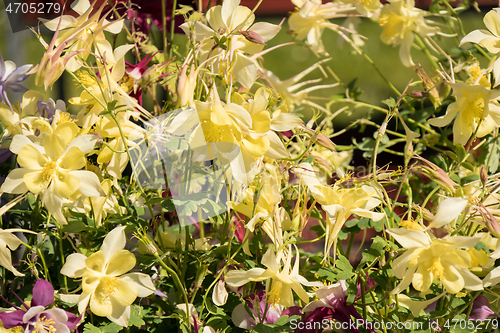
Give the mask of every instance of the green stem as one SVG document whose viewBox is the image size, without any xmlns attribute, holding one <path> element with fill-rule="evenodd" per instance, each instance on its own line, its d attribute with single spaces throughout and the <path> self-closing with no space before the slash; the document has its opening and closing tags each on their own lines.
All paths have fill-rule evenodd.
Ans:
<svg viewBox="0 0 500 333">
<path fill-rule="evenodd" d="M 175 271 L 166 264 L 165 263 L 158 254 L 159 253 L 155 253 L 154 255 L 158 261 L 161 266 L 170 274 L 174 282 L 178 289 L 182 294 L 186 307 L 186 312 L 187 324 L 189 328 L 190 326 L 189 304 L 189 303 L 185 288 L 184 287 L 179 278 L 179 277 Z"/>
<path fill-rule="evenodd" d="M 419 46 L 420 46 L 424 53 L 430 61 L 432 65 L 436 70 L 440 70 L 439 66 L 433 58 L 428 49 L 424 43 L 421 39 L 418 34 L 414 33 L 415 40 Z"/>
</svg>

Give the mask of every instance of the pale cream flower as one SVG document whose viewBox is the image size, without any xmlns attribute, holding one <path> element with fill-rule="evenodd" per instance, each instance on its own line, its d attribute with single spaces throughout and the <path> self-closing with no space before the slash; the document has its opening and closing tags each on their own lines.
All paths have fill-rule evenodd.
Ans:
<svg viewBox="0 0 500 333">
<path fill-rule="evenodd" d="M 267 298 L 267 302 L 271 304 L 277 304 L 285 306 L 293 306 L 294 302 L 292 290 L 298 295 L 301 300 L 305 303 L 309 303 L 309 296 L 302 286 L 320 287 L 324 285 L 319 282 L 308 282 L 303 276 L 299 275 L 299 254 L 297 249 L 297 256 L 293 268 L 291 266 L 292 255 L 293 256 L 291 247 L 288 248 L 288 253 L 285 258 L 280 259 L 284 254 L 280 253 L 277 258 L 271 246 L 266 252 L 262 258 L 262 263 L 268 269 L 258 268 L 253 268 L 247 271 L 230 271 L 225 275 L 225 280 L 228 285 L 234 287 L 239 287 L 251 282 L 255 282 L 266 281 Z M 281 260 L 284 260 L 284 266 L 281 265 Z"/>
<path fill-rule="evenodd" d="M 495 127 L 500 127 L 500 107 L 489 102 L 500 96 L 500 91 L 486 89 L 483 85 L 479 84 L 472 85 L 460 82 L 448 84 L 453 88 L 453 95 L 456 97 L 456 101 L 448 106 L 446 114 L 440 117 L 427 120 L 432 126 L 443 127 L 449 124 L 455 118 L 453 129 L 453 144 L 465 145 L 469 139 L 477 129 L 476 137 L 483 137 L 492 132 Z"/>
<path fill-rule="evenodd" d="M 296 33 L 296 38 L 300 40 L 306 40 L 313 50 L 319 53 L 328 54 L 325 50 L 321 37 L 325 28 L 331 29 L 336 32 L 356 49 L 358 47 L 343 33 L 346 32 L 351 34 L 355 32 L 330 22 L 329 19 L 345 17 L 355 8 L 343 4 L 330 2 L 323 4 L 321 0 L 291 0 L 299 9 L 290 16 L 289 21 L 290 29 Z"/>
<path fill-rule="evenodd" d="M 500 8 L 494 8 L 485 15 L 483 21 L 485 25 L 488 30 L 475 30 L 466 35 L 461 41 L 460 46 L 467 42 L 476 43 L 485 48 L 490 52 L 494 54 L 500 53 Z M 498 85 L 500 82 L 500 58 L 496 59 L 493 66 L 493 71 L 495 79 L 495 85 Z"/>
<path fill-rule="evenodd" d="M 428 25 L 429 21 L 424 18 L 427 12 L 415 7 L 415 0 L 393 0 L 382 7 L 379 19 L 379 23 L 384 29 L 381 35 L 381 40 L 386 44 L 396 46 L 400 46 L 399 56 L 404 66 L 409 67 L 414 65 L 410 52 L 414 39 L 414 33 L 424 36 L 432 36 L 441 30 L 437 27 L 432 27 Z"/>
<path fill-rule="evenodd" d="M 335 185 L 333 187 L 320 185 L 318 179 L 302 175 L 303 180 L 307 182 L 313 196 L 322 207 L 328 213 L 328 220 L 326 224 L 325 237 L 325 249 L 324 247 L 325 260 L 328 260 L 332 246 L 335 254 L 338 234 L 349 217 L 354 214 L 362 217 L 366 217 L 376 221 L 380 220 L 386 215 L 383 213 L 373 212 L 372 209 L 376 208 L 381 202 L 377 197 L 377 193 L 373 187 L 364 185 L 360 187 L 345 188 Z"/>
<path fill-rule="evenodd" d="M 126 243 L 125 226 L 120 226 L 112 230 L 105 238 L 100 250 L 88 257 L 82 254 L 77 253 L 69 255 L 60 273 L 71 278 L 82 278 L 82 293 L 78 295 L 61 295 L 63 299 L 73 298 L 73 302 L 77 298 L 79 312 L 83 314 L 90 302 L 90 309 L 95 315 L 106 317 L 116 324 L 127 327 L 130 315 L 130 306 L 137 297 L 146 297 L 152 294 L 155 289 L 154 285 L 149 276 L 143 273 L 126 273 L 135 267 L 136 261 L 135 257 L 130 251 L 123 249 Z"/>
<path fill-rule="evenodd" d="M 60 223 L 65 224 L 66 220 L 63 215 L 61 209 L 65 201 L 75 200 L 80 196 L 99 196 L 103 194 L 97 175 L 89 171 L 81 170 L 86 164 L 85 154 L 91 153 L 98 138 L 94 135 L 88 135 L 76 136 L 79 130 L 75 123 L 67 122 L 55 128 L 54 133 L 43 133 L 40 144 L 33 143 L 30 139 L 23 135 L 14 136 L 9 150 L 18 155 L 17 162 L 21 167 L 11 171 L 0 188 L 0 192 L 19 194 L 29 191 L 35 194 L 42 194 L 42 201 L 47 209 L 56 219 Z"/>
<path fill-rule="evenodd" d="M 94 11 L 94 3 L 90 4 L 89 0 L 75 0 L 70 8 L 81 16 L 75 17 L 71 15 L 66 15 L 50 20 L 42 20 L 43 23 L 49 30 L 56 31 L 59 24 L 59 33 L 55 42 L 55 47 L 69 40 L 75 41 L 65 50 L 68 52 L 89 49 L 90 45 L 97 43 L 101 43 L 105 40 L 104 31 L 117 34 L 123 29 L 123 20 L 118 20 L 111 22 L 105 19 L 106 15 L 101 16 L 105 3 L 96 11 Z M 66 64 L 66 69 L 73 72 L 82 66 L 82 62 L 88 57 L 89 52 L 83 52 L 77 56 L 73 56 Z M 107 58 L 112 55 L 108 51 Z"/>
<path fill-rule="evenodd" d="M 13 273 L 17 276 L 23 276 L 25 275 L 12 266 L 12 259 L 10 251 L 16 250 L 22 243 L 17 236 L 12 233 L 17 232 L 25 232 L 37 234 L 31 231 L 22 229 L 0 229 L 0 266 L 5 268 Z"/>
<path fill-rule="evenodd" d="M 213 7 L 208 10 L 206 17 L 210 27 L 198 21 L 185 23 L 180 26 L 187 35 L 191 35 L 195 41 L 201 41 L 201 61 L 206 60 L 208 56 L 215 58 L 211 64 L 213 72 L 224 76 L 226 81 L 230 82 L 230 74 L 246 88 L 251 88 L 257 77 L 257 66 L 254 60 L 245 54 L 254 55 L 262 50 L 266 42 L 273 38 L 280 30 L 282 26 L 263 22 L 254 23 L 255 17 L 252 11 L 247 7 L 239 6 L 241 0 L 225 0 L 222 5 Z"/>
<path fill-rule="evenodd" d="M 480 279 L 469 271 L 472 266 L 470 254 L 464 249 L 472 248 L 481 238 L 476 238 L 461 236 L 453 236 L 442 239 L 431 238 L 426 232 L 416 230 L 400 229 L 388 229 L 387 232 L 394 237 L 397 242 L 408 250 L 393 261 L 392 268 L 395 276 L 403 281 L 390 293 L 395 294 L 405 289 L 411 284 L 417 290 L 424 293 L 429 289 L 435 279 L 439 279 L 446 291 L 452 294 L 456 294 L 463 289 L 472 290 L 483 290 L 483 285 Z"/>
</svg>

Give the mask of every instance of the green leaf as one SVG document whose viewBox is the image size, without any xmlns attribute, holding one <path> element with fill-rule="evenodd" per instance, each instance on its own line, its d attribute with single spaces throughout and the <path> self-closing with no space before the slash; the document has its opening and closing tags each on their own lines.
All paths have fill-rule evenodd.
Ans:
<svg viewBox="0 0 500 333">
<path fill-rule="evenodd" d="M 90 229 L 86 224 L 79 220 L 76 220 L 72 221 L 68 224 L 63 226 L 62 231 L 68 233 L 79 233 Z"/>
<path fill-rule="evenodd" d="M 108 333 L 115 333 L 120 332 L 123 328 L 123 327 L 114 323 L 109 323 L 108 325 L 102 326 L 100 327 L 101 331 L 101 332 Z"/>
<path fill-rule="evenodd" d="M 193 8 L 190 6 L 180 4 L 178 5 L 182 8 L 176 10 L 176 15 L 183 15 L 189 13 L 191 11 L 193 11 Z"/>
<path fill-rule="evenodd" d="M 332 271 L 335 273 L 338 280 L 346 280 L 350 278 L 354 275 L 353 271 L 353 267 L 351 265 L 349 261 L 345 256 L 339 255 L 339 256 L 335 263 L 335 269 Z"/>
<path fill-rule="evenodd" d="M 107 104 L 107 110 L 110 111 L 114 110 L 116 108 L 116 104 L 119 102 L 116 100 L 114 100 L 108 103 Z"/>
<path fill-rule="evenodd" d="M 186 21 L 198 21 L 203 15 L 199 12 L 195 11 L 197 12 L 195 12 L 191 15 L 190 16 L 188 20 Z"/>
<path fill-rule="evenodd" d="M 347 284 L 347 288 L 346 293 L 347 297 L 346 301 L 347 305 L 351 305 L 354 301 L 358 293 L 358 287 L 356 279 L 354 279 L 354 280 Z"/>
<path fill-rule="evenodd" d="M 395 108 L 396 106 L 396 101 L 392 97 L 388 99 L 382 101 L 382 103 L 386 104 L 387 106 L 391 108 Z"/>
<path fill-rule="evenodd" d="M 86 323 L 84 326 L 84 328 L 83 333 L 101 333 L 101 330 L 90 323 Z"/>
<path fill-rule="evenodd" d="M 480 176 L 476 174 L 474 174 L 465 177 L 461 179 L 461 182 L 460 182 L 462 186 L 469 183 L 480 180 Z"/>
<path fill-rule="evenodd" d="M 142 312 L 143 312 L 141 307 L 136 305 L 132 305 L 131 308 L 131 312 L 129 322 L 129 326 L 141 327 L 141 326 L 145 324 L 145 322 L 142 318 Z"/>
</svg>

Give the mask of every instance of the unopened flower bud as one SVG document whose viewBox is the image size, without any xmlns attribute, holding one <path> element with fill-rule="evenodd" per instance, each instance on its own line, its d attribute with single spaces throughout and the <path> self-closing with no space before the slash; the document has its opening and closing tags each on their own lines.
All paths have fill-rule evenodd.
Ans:
<svg viewBox="0 0 500 333">
<path fill-rule="evenodd" d="M 266 45 L 266 43 L 264 39 L 257 33 L 253 31 L 249 31 L 237 30 L 249 41 L 257 44 Z"/>
<path fill-rule="evenodd" d="M 429 93 L 422 91 L 411 91 L 408 95 L 415 99 L 421 99 L 429 96 Z"/>
<path fill-rule="evenodd" d="M 414 158 L 415 158 L 427 164 L 428 165 L 421 165 L 420 167 L 424 174 L 432 180 L 439 184 L 441 187 L 450 193 L 454 193 L 457 186 L 458 188 L 458 184 L 451 179 L 446 172 L 435 164 L 415 154 Z"/>
<path fill-rule="evenodd" d="M 488 179 L 488 175 L 485 166 L 483 165 L 480 170 L 480 177 L 482 185 L 485 186 Z"/>
<path fill-rule="evenodd" d="M 481 214 L 488 229 L 492 235 L 498 238 L 500 238 L 500 224 L 493 214 L 487 209 L 483 206 L 478 207 L 478 209 Z"/>
</svg>

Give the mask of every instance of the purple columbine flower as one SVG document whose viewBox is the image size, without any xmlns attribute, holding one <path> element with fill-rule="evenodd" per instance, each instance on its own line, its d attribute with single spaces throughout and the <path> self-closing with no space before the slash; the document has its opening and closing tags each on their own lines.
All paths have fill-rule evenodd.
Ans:
<svg viewBox="0 0 500 333">
<path fill-rule="evenodd" d="M 61 110 L 62 111 L 66 111 L 66 105 L 64 101 L 62 100 L 57 100 L 57 102 L 53 102 L 55 101 L 49 97 L 48 102 L 38 101 L 37 104 L 38 111 L 40 115 L 41 116 L 47 118 L 49 123 L 52 123 L 55 114 L 57 109 Z"/>
<path fill-rule="evenodd" d="M 498 316 L 495 312 L 491 310 L 488 299 L 483 295 L 480 295 L 474 299 L 472 307 L 472 310 L 469 316 L 469 319 L 476 320 L 484 321 L 486 319 L 491 316 Z"/>
<path fill-rule="evenodd" d="M 0 313 L 0 320 L 5 328 L 8 329 L 19 326 L 23 327 L 26 332 L 53 332 L 70 333 L 71 330 L 77 327 L 81 319 L 81 317 L 58 308 L 45 309 L 53 303 L 54 297 L 54 290 L 52 284 L 40 278 L 36 283 L 33 289 L 33 296 L 30 307 L 22 301 L 24 307 L 28 310 L 24 310 L 11 304 L 17 310 L 12 312 L 6 312 Z"/>
<path fill-rule="evenodd" d="M 27 73 L 33 65 L 24 65 L 18 68 L 16 66 L 12 61 L 4 61 L 3 57 L 0 54 L 0 97 L 3 102 L 7 102 L 10 106 L 10 102 L 7 97 L 6 93 L 7 89 L 17 92 L 25 93 L 28 89 L 21 85 L 21 82 L 27 79 L 29 75 L 25 73 Z"/>
<path fill-rule="evenodd" d="M 320 288 L 315 292 L 318 299 L 310 303 L 304 307 L 303 312 L 311 312 L 302 318 L 303 326 L 302 324 L 303 329 L 299 329 L 299 333 L 304 333 L 315 332 L 315 329 L 309 329 L 306 327 L 314 327 L 314 325 L 305 325 L 308 323 L 321 323 L 326 319 L 334 320 L 344 323 L 349 323 L 358 319 L 363 320 L 362 316 L 357 311 L 353 305 L 347 305 L 346 301 L 347 297 L 345 293 L 347 289 L 345 282 L 343 280 L 337 283 Z M 354 328 L 352 332 L 359 332 L 358 328 Z"/>
<path fill-rule="evenodd" d="M 234 324 L 239 327 L 245 329 L 250 330 L 259 323 L 266 323 L 273 324 L 282 316 L 287 315 L 289 316 L 301 314 L 301 308 L 298 306 L 289 307 L 285 311 L 281 305 L 271 305 L 266 303 L 266 298 L 265 291 L 261 291 L 245 298 L 248 307 L 252 315 L 249 314 L 245 308 L 244 304 L 237 305 L 233 311 L 231 318 Z M 265 311 L 267 306 L 267 312 Z"/>
</svg>

